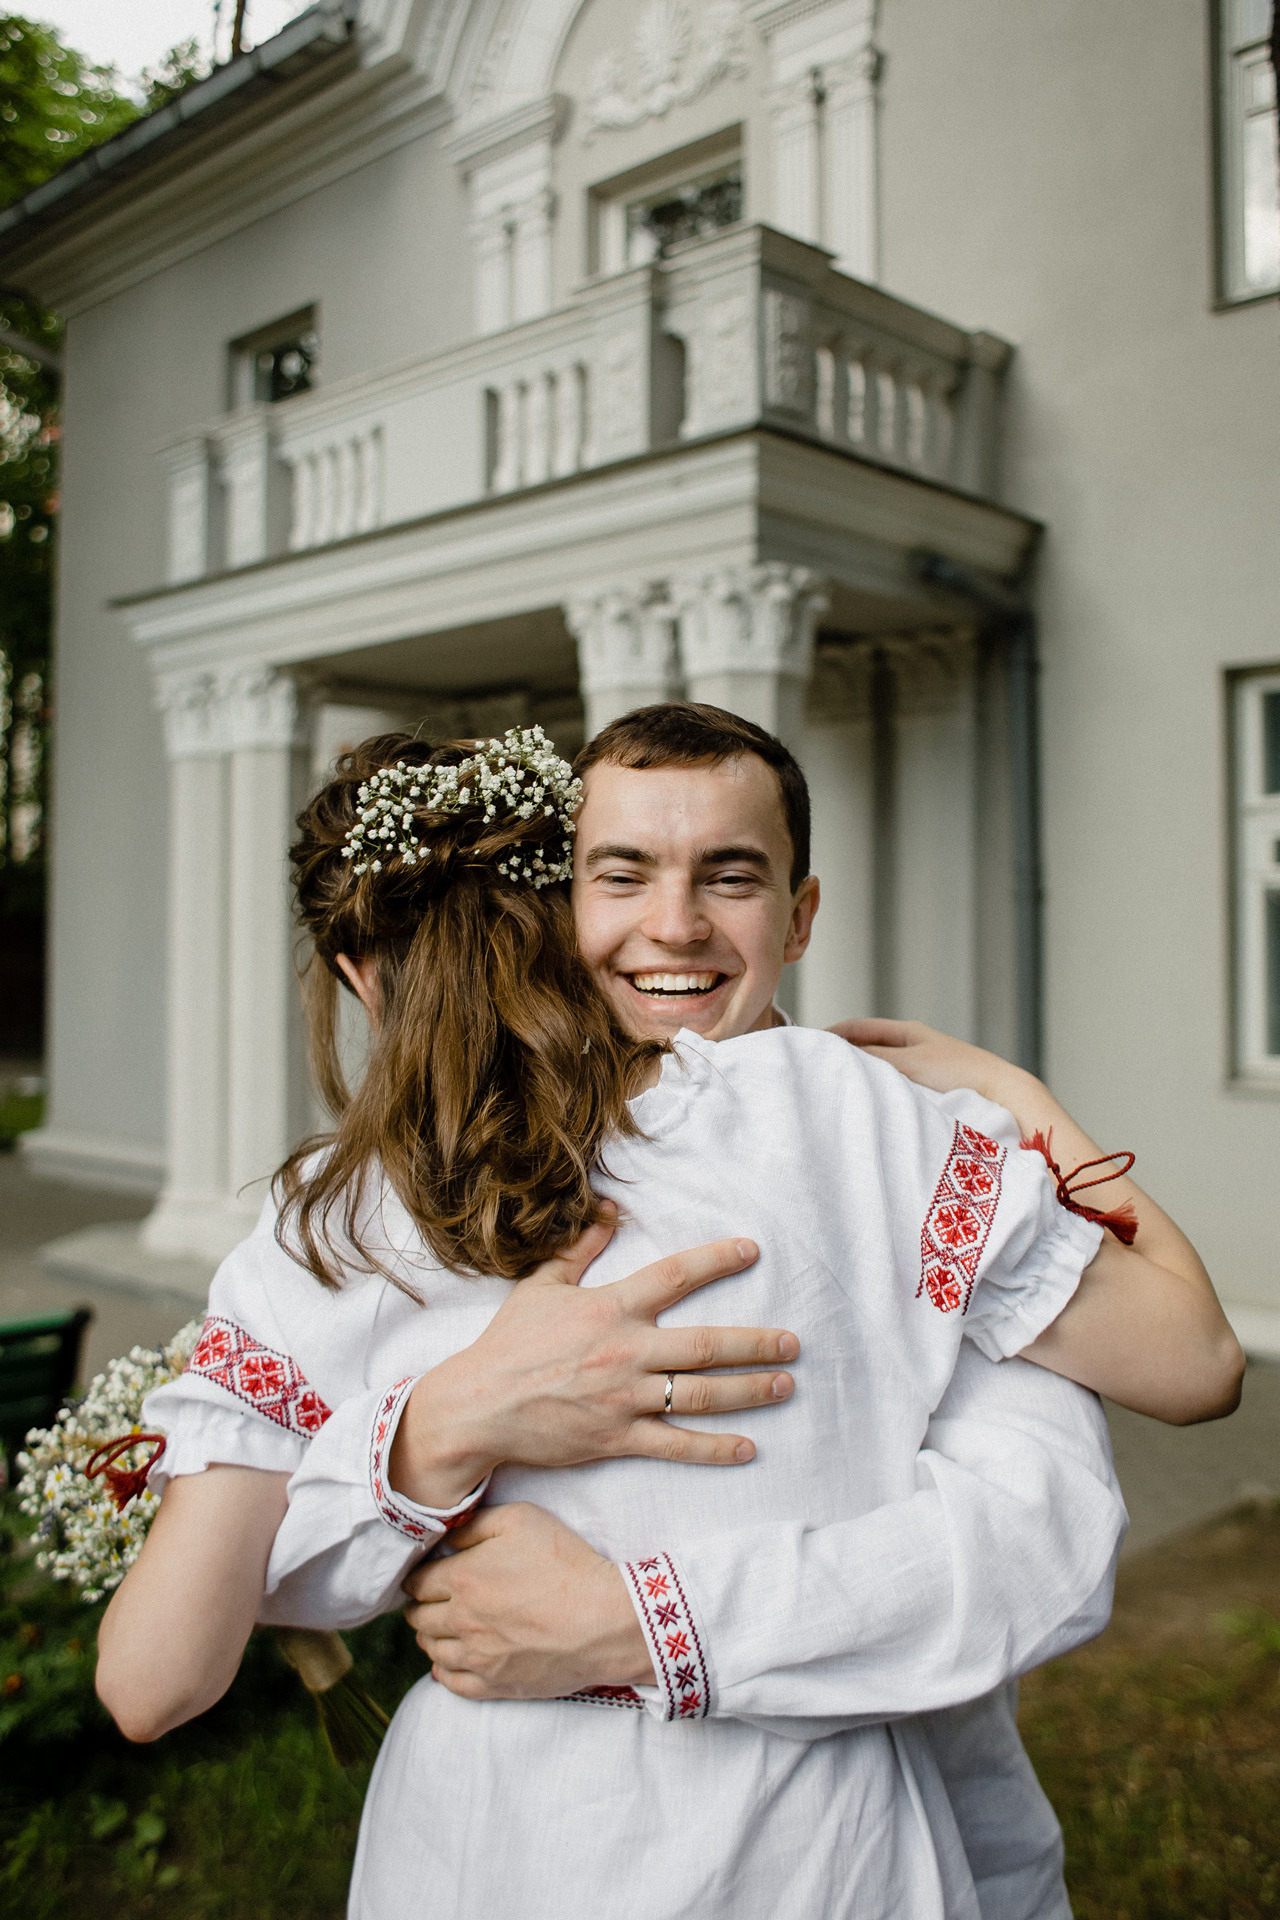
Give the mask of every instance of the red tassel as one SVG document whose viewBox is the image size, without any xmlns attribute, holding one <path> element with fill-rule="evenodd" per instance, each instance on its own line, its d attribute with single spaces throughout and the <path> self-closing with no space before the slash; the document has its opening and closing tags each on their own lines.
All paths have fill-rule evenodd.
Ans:
<svg viewBox="0 0 1280 1920">
<path fill-rule="evenodd" d="M 151 1433 L 134 1433 L 105 1443 L 94 1451 L 84 1469 L 87 1479 L 104 1476 L 118 1511 L 122 1513 L 128 1502 L 146 1489 L 150 1468 L 163 1456 L 167 1443 L 165 1436 Z M 131 1469 L 119 1468 L 111 1464 L 132 1447 L 154 1443 L 154 1450 L 142 1467 Z"/>
<path fill-rule="evenodd" d="M 1065 1177 L 1051 1154 L 1051 1129 L 1048 1135 L 1037 1132 L 1020 1143 L 1023 1149 L 1040 1152 L 1056 1182 L 1057 1199 L 1064 1208 L 1109 1230 L 1125 1245 L 1133 1245 L 1138 1229 L 1138 1221 L 1131 1202 L 1126 1202 L 1112 1211 L 1098 1210 L 1076 1199 L 1079 1193 L 1126 1175 L 1135 1164 L 1136 1155 L 1126 1149 L 1082 1163 Z M 1115 1171 L 1072 1186 L 1080 1174 L 1116 1161 L 1125 1163 Z"/>
</svg>

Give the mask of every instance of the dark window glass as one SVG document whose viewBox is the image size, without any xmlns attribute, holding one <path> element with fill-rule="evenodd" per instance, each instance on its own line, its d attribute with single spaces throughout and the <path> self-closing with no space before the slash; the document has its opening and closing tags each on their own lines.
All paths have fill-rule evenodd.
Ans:
<svg viewBox="0 0 1280 1920">
<path fill-rule="evenodd" d="M 1267 1054 L 1280 1057 L 1280 892 L 1269 891 L 1266 896 L 1266 1004 Z"/>
<path fill-rule="evenodd" d="M 1266 692 L 1262 697 L 1263 725 L 1263 789 L 1267 794 L 1280 793 L 1280 690 Z"/>
<path fill-rule="evenodd" d="M 255 358 L 255 399 L 276 402 L 310 389 L 312 370 L 318 354 L 318 341 L 315 333 L 305 333 L 294 339 L 260 351 Z"/>
<path fill-rule="evenodd" d="M 705 236 L 742 219 L 742 178 L 739 172 L 720 179 L 676 190 L 655 203 L 630 207 L 628 211 L 632 231 L 642 230 L 650 234 L 659 255 L 678 242 Z"/>
</svg>

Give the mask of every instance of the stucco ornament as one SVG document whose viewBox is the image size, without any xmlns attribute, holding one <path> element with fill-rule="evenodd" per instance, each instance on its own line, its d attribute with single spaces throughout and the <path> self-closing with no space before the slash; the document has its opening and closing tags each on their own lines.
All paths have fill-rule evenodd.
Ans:
<svg viewBox="0 0 1280 1920">
<path fill-rule="evenodd" d="M 637 18 L 629 48 L 604 55 L 592 67 L 581 109 L 584 140 L 601 131 L 631 128 L 647 118 L 663 116 L 671 106 L 690 103 L 720 79 L 743 76 L 747 71 L 740 0 L 715 0 L 695 17 L 682 0 L 651 0 Z"/>
</svg>

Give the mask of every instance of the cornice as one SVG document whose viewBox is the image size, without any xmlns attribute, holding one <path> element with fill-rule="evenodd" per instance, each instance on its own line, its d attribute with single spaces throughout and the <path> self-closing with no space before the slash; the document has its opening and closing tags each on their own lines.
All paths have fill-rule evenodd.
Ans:
<svg viewBox="0 0 1280 1920">
<path fill-rule="evenodd" d="M 487 120 L 462 126 L 444 142 L 444 148 L 464 176 L 482 166 L 541 142 L 552 143 L 558 139 L 568 119 L 571 104 L 565 95 L 552 93 L 518 106 Z"/>
<path fill-rule="evenodd" d="M 859 10 L 850 5 L 850 0 L 746 0 L 745 12 L 766 38 L 810 16 L 826 13 L 836 16 L 847 15 Z M 861 0 L 860 22 L 840 20 L 842 25 L 863 24 L 869 34 L 874 28 L 878 0 Z"/>
<path fill-rule="evenodd" d="M 94 218 L 71 223 L 41 246 L 6 260 L 6 271 L 31 285 L 69 318 L 317 192 L 401 146 L 433 134 L 450 119 L 450 105 L 397 60 L 394 71 L 359 69 L 318 98 L 308 98 L 287 115 L 262 119 L 231 146 L 212 140 L 178 172 L 171 169 L 151 184 L 145 196 L 120 197 L 94 208 Z M 380 95 L 369 113 L 369 95 Z"/>
</svg>

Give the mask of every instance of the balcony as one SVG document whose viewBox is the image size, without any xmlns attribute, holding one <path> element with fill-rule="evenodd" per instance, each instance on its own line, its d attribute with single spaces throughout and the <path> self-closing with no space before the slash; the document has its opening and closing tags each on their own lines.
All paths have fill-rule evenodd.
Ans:
<svg viewBox="0 0 1280 1920">
<path fill-rule="evenodd" d="M 676 246 L 663 260 L 586 284 L 562 309 L 507 331 L 291 399 L 238 410 L 165 449 L 169 479 L 168 582 L 175 586 L 290 553 L 299 553 L 654 453 L 760 426 L 985 499 L 994 493 L 998 454 L 1000 384 L 1011 349 L 987 333 L 972 334 L 833 270 L 824 252 L 757 225 Z"/>
</svg>

